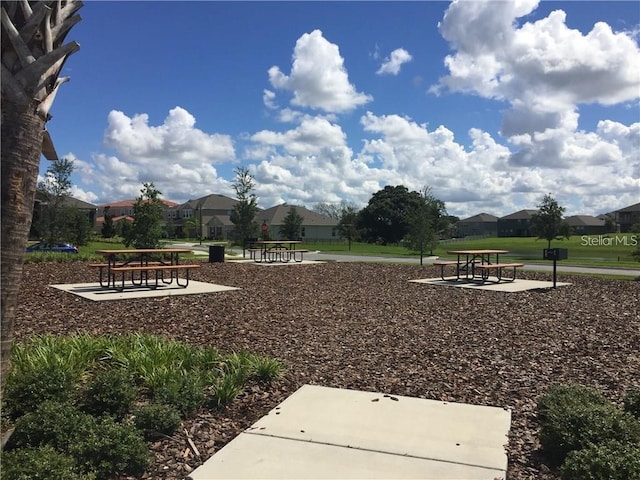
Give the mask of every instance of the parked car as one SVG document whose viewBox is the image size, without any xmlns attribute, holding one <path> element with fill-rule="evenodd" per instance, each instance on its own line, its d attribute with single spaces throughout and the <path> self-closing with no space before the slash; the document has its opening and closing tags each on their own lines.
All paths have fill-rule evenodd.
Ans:
<svg viewBox="0 0 640 480">
<path fill-rule="evenodd" d="M 42 252 L 49 252 L 72 253 L 78 253 L 78 248 L 70 243 L 62 242 L 39 242 L 29 246 L 26 248 L 27 253 Z"/>
</svg>

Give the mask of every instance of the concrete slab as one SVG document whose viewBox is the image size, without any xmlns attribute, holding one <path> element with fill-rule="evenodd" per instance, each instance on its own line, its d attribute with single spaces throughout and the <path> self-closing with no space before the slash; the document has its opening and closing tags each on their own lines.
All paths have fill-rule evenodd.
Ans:
<svg viewBox="0 0 640 480">
<path fill-rule="evenodd" d="M 265 266 L 269 267 L 274 266 L 300 265 L 320 264 L 327 263 L 323 261 L 308 260 L 304 260 L 301 262 L 289 261 L 291 262 L 256 262 L 253 260 L 235 260 L 234 263 L 238 262 L 247 263 L 259 266 Z"/>
<path fill-rule="evenodd" d="M 513 282 L 503 282 L 497 283 L 489 281 L 483 284 L 478 282 L 454 281 L 448 281 L 438 277 L 436 278 L 410 280 L 410 282 L 417 283 L 422 283 L 432 285 L 444 286 L 482 290 L 510 292 L 516 292 L 539 289 L 544 289 L 553 288 L 553 282 L 521 279 L 516 278 Z M 556 282 L 556 286 L 567 286 L 572 283 Z M 489 277 L 490 281 L 493 278 Z"/>
<path fill-rule="evenodd" d="M 239 290 L 239 288 L 201 282 L 190 280 L 189 285 L 185 288 L 176 285 L 160 286 L 155 290 L 144 287 L 128 287 L 121 291 L 103 288 L 97 283 L 65 284 L 55 284 L 50 286 L 93 301 L 101 301 L 159 297 L 195 294 L 214 293 L 233 290 Z"/>
<path fill-rule="evenodd" d="M 508 441 L 511 411 L 502 408 L 451 403 L 401 396 L 391 396 L 378 393 L 305 385 L 240 435 L 190 475 L 193 480 L 228 478 L 351 478 L 493 479 L 506 477 L 507 459 L 505 448 Z"/>
</svg>

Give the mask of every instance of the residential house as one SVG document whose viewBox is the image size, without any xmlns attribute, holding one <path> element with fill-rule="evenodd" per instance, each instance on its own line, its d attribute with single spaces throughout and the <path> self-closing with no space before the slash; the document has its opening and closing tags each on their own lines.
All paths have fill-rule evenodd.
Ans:
<svg viewBox="0 0 640 480">
<path fill-rule="evenodd" d="M 534 235 L 531 229 L 531 219 L 532 215 L 537 214 L 539 210 L 524 209 L 500 218 L 498 218 L 497 223 L 498 237 L 528 237 Z"/>
<path fill-rule="evenodd" d="M 570 225 L 572 235 L 598 235 L 606 233 L 606 225 L 604 219 L 588 215 L 575 215 L 564 218 L 564 221 Z"/>
<path fill-rule="evenodd" d="M 292 207 L 296 212 L 303 219 L 302 222 L 300 235 L 302 240 L 310 242 L 338 240 L 339 236 L 337 230 L 338 220 L 312 211 L 300 206 L 292 206 L 285 203 L 259 212 L 256 216 L 256 220 L 259 225 L 262 232 L 265 224 L 270 239 L 284 239 L 280 233 L 280 227 L 284 224 L 284 220 Z"/>
<path fill-rule="evenodd" d="M 94 226 L 94 231 L 101 234 L 104 221 L 105 214 L 111 215 L 114 225 L 122 221 L 126 221 L 133 222 L 134 206 L 137 200 L 124 200 L 122 201 L 112 202 L 98 206 L 97 208 L 98 214 Z M 168 200 L 160 199 L 164 206 L 165 212 L 169 209 L 178 205 L 177 203 Z"/>
<path fill-rule="evenodd" d="M 632 226 L 640 222 L 640 203 L 638 203 L 612 212 L 614 216 L 617 226 L 619 233 L 627 233 L 631 231 Z"/>
<path fill-rule="evenodd" d="M 480 236 L 497 236 L 497 227 L 498 217 L 485 213 L 481 213 L 471 217 L 458 221 L 456 225 L 457 229 L 457 237 Z"/>
<path fill-rule="evenodd" d="M 64 200 L 62 204 L 63 206 L 78 210 L 87 216 L 91 229 L 93 229 L 96 221 L 96 215 L 98 208 L 96 205 L 68 196 Z M 29 238 L 34 238 L 42 236 L 41 232 L 39 232 L 39 221 L 43 214 L 43 212 L 47 207 L 47 198 L 39 191 L 37 191 L 32 214 L 32 220 Z"/>
<path fill-rule="evenodd" d="M 175 230 L 175 236 L 180 237 L 186 236 L 196 238 L 216 240 L 227 240 L 233 238 L 233 233 L 236 225 L 231 222 L 230 217 L 235 206 L 240 201 L 218 194 L 212 194 L 196 199 L 190 200 L 165 211 L 165 218 L 167 222 L 173 222 Z"/>
</svg>

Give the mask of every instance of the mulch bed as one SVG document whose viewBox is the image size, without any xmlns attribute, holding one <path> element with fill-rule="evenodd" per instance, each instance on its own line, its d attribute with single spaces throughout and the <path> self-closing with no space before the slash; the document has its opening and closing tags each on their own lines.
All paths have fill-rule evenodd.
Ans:
<svg viewBox="0 0 640 480">
<path fill-rule="evenodd" d="M 94 282 L 96 273 L 84 263 L 26 265 L 16 322 L 17 340 L 36 334 L 105 334 L 140 332 L 164 335 L 192 344 L 215 346 L 224 353 L 246 349 L 280 359 L 287 366 L 285 377 L 269 385 L 254 385 L 223 411 L 200 411 L 173 436 L 151 445 L 156 457 L 143 479 L 181 479 L 304 383 L 441 400 L 512 408 L 512 423 L 508 447 L 510 479 L 558 479 L 558 475 L 545 466 L 537 451 L 536 399 L 553 383 L 574 382 L 595 387 L 617 403 L 629 388 L 640 388 L 640 283 L 633 281 L 609 280 L 559 274 L 557 280 L 573 284 L 555 289 L 512 293 L 484 291 L 411 283 L 407 280 L 439 276 L 433 266 L 338 263 L 268 267 L 228 262 L 203 264 L 191 277 L 195 280 L 240 287 L 241 291 L 103 302 L 92 302 L 47 286 L 56 283 Z M 550 274 L 522 272 L 519 277 L 550 281 Z M 187 432 L 202 456 L 198 459 L 188 447 Z"/>
</svg>

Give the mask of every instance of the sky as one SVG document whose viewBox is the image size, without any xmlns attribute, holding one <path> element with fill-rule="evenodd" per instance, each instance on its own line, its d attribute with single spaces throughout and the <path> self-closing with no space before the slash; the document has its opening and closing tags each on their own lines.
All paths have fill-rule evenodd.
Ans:
<svg viewBox="0 0 640 480">
<path fill-rule="evenodd" d="M 72 196 L 97 205 L 139 197 L 144 182 L 152 182 L 165 199 L 180 203 L 214 193 L 236 198 L 233 186 L 238 168 L 247 168 L 253 177 L 260 208 L 286 203 L 314 208 L 318 203 L 349 204 L 361 209 L 383 187 L 402 185 L 415 192 L 427 189 L 445 204 L 449 214 L 465 218 L 482 212 L 502 216 L 523 209 L 536 209 L 545 194 L 551 194 L 569 215 L 597 215 L 640 202 L 640 5 L 635 1 L 599 1 L 464 0 L 451 2 L 415 1 L 341 2 L 89 1 L 78 11 L 83 20 L 72 28 L 65 42 L 76 40 L 82 48 L 68 59 L 60 74 L 71 79 L 60 87 L 47 125 L 59 156 L 74 160 Z M 39 174 L 44 175 L 50 163 L 43 158 Z"/>
</svg>

